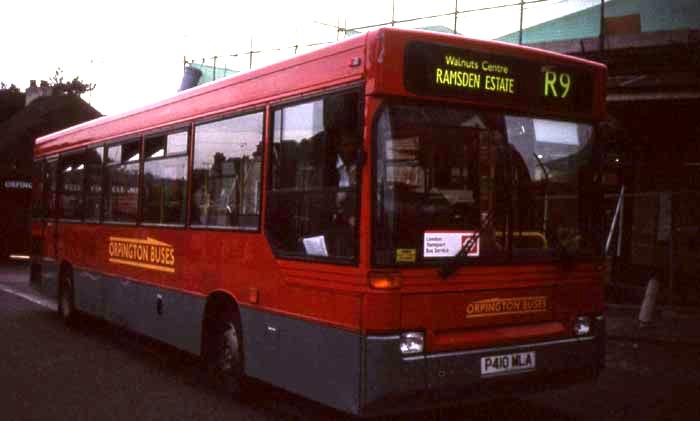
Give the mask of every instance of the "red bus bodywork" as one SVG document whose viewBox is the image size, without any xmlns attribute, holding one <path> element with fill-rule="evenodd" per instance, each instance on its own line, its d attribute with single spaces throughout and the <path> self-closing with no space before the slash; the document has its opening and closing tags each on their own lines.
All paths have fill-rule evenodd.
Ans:
<svg viewBox="0 0 700 421">
<path fill-rule="evenodd" d="M 597 319 L 592 339 L 584 341 L 573 337 L 572 326 L 577 315 L 601 316 L 603 312 L 602 259 L 593 259 L 566 270 L 556 263 L 463 266 L 446 282 L 432 268 L 375 268 L 372 263 L 372 164 L 363 166 L 360 182 L 359 250 L 355 265 L 344 265 L 276 258 L 265 236 L 266 188 L 262 194 L 260 230 L 251 232 L 120 224 L 72 222 L 46 218 L 33 220 L 33 238 L 41 244 L 41 256 L 33 256 L 34 284 L 55 297 L 59 272 L 86 273 L 76 284 L 76 307 L 199 355 L 206 308 L 212 297 L 226 297 L 240 309 L 246 373 L 342 410 L 357 414 L 409 408 L 389 402 L 409 400 L 425 405 L 484 397 L 485 391 L 508 392 L 527 386 L 548 386 L 596 377 L 602 365 L 602 318 Z M 372 122 L 384 98 L 415 98 L 481 106 L 477 101 L 420 97 L 406 90 L 402 81 L 403 53 L 406 44 L 417 39 L 470 48 L 518 58 L 584 67 L 595 74 L 592 112 L 574 117 L 595 123 L 604 117 L 605 66 L 574 58 L 519 46 L 413 31 L 381 29 L 284 62 L 194 88 L 155 104 L 124 114 L 101 118 L 37 139 L 34 159 L 41 160 L 84 147 L 139 136 L 168 127 L 190 127 L 198 121 L 243 110 L 262 110 L 269 125 L 272 107 L 346 86 L 360 87 L 364 96 L 364 149 L 372 154 Z M 171 247 L 174 258 L 171 272 L 110 263 L 110 237 L 155 240 Z M 537 373 L 481 379 L 477 356 L 537 348 Z M 547 297 L 548 311 L 529 314 L 498 313 L 490 317 L 465 318 L 466 303 L 482 300 L 525 297 Z M 399 354 L 398 343 L 401 331 L 425 332 L 425 352 L 408 358 Z M 370 279 L 383 277 L 399 278 L 400 286 L 386 289 L 370 288 Z M 267 185 L 268 157 L 263 160 L 263 185 Z M 127 310 L 115 296 L 132 297 Z M 527 103 L 510 109 L 527 114 Z M 271 131 L 265 130 L 265 150 L 270 144 Z M 458 353 L 455 360 L 444 359 Z"/>
</svg>

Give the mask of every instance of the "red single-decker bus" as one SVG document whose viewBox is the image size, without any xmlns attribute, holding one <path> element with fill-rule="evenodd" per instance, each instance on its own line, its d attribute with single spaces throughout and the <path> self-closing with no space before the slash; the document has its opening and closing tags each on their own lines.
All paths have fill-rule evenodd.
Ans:
<svg viewBox="0 0 700 421">
<path fill-rule="evenodd" d="M 557 386 L 596 378 L 604 365 L 602 216 L 596 124 L 605 117 L 606 67 L 589 61 L 525 47 L 442 34 L 382 28 L 276 64 L 197 87 L 145 108 L 88 122 L 36 140 L 33 236 L 32 284 L 59 301 L 59 314 L 69 322 L 79 312 L 96 316 L 200 356 L 235 390 L 246 377 L 256 378 L 354 415 L 398 411 Z"/>
</svg>

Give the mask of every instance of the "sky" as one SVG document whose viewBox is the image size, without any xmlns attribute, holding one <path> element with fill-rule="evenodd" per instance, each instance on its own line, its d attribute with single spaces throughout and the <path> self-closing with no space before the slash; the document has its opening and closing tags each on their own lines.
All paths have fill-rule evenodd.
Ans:
<svg viewBox="0 0 700 421">
<path fill-rule="evenodd" d="M 65 80 L 78 76 L 85 82 L 97 84 L 95 90 L 82 96 L 104 115 L 111 115 L 149 104 L 175 94 L 181 83 L 184 59 L 213 64 L 212 57 L 217 56 L 217 65 L 241 71 L 249 70 L 249 56 L 241 54 L 251 49 L 262 52 L 253 55 L 253 69 L 283 59 L 293 54 L 292 45 L 300 45 L 299 53 L 318 47 L 309 44 L 329 43 L 343 38 L 336 27 L 355 27 L 390 22 L 393 15 L 396 20 L 453 12 L 455 0 L 318 0 L 276 1 L 270 0 L 236 1 L 200 0 L 196 1 L 130 0 L 111 1 L 93 0 L 26 0 L 5 2 L 2 7 L 3 21 L 0 25 L 0 81 L 25 90 L 31 80 L 49 80 L 60 66 Z M 519 23 L 519 6 L 512 6 L 458 15 L 458 32 L 475 38 L 490 39 L 517 31 Z M 540 3 L 528 5 L 524 21 L 525 27 L 596 4 L 599 0 L 547 0 Z M 518 0 L 458 0 L 458 10 L 476 9 L 515 4 Z M 454 16 L 396 24 L 400 27 L 416 28 L 435 25 L 454 26 Z"/>
</svg>

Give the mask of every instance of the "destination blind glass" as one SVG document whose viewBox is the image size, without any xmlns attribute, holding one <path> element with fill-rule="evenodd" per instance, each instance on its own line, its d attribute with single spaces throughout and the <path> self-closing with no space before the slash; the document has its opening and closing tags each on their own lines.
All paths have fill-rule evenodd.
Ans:
<svg viewBox="0 0 700 421">
<path fill-rule="evenodd" d="M 446 96 L 478 101 L 496 105 L 527 106 L 529 110 L 537 112 L 552 112 L 574 114 L 589 114 L 592 108 L 593 79 L 591 74 L 581 69 L 569 66 L 562 66 L 481 52 L 439 44 L 416 41 L 407 45 L 404 60 L 404 81 L 407 91 L 421 95 Z"/>
</svg>

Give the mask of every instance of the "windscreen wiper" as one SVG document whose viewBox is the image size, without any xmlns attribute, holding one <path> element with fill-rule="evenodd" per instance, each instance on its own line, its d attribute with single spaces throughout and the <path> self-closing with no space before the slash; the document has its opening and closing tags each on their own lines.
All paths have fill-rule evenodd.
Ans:
<svg viewBox="0 0 700 421">
<path fill-rule="evenodd" d="M 498 202 L 490 209 L 476 233 L 465 243 L 455 255 L 442 263 L 438 271 L 439 276 L 446 279 L 457 270 L 461 263 L 465 261 L 464 258 L 480 238 L 486 228 L 491 226 L 497 209 L 501 206 Z M 496 150 L 504 159 L 507 170 L 504 174 L 505 182 L 508 183 L 513 181 L 510 171 L 512 167 L 509 147 L 507 141 L 500 144 L 496 144 Z"/>
<path fill-rule="evenodd" d="M 490 226 L 494 217 L 496 208 L 494 206 L 488 213 L 483 223 L 477 232 L 470 238 L 467 241 L 456 254 L 441 264 L 438 273 L 443 279 L 447 279 L 452 274 L 460 267 L 460 263 L 464 262 L 463 258 L 468 255 L 469 251 L 473 248 L 486 228 Z"/>
</svg>

